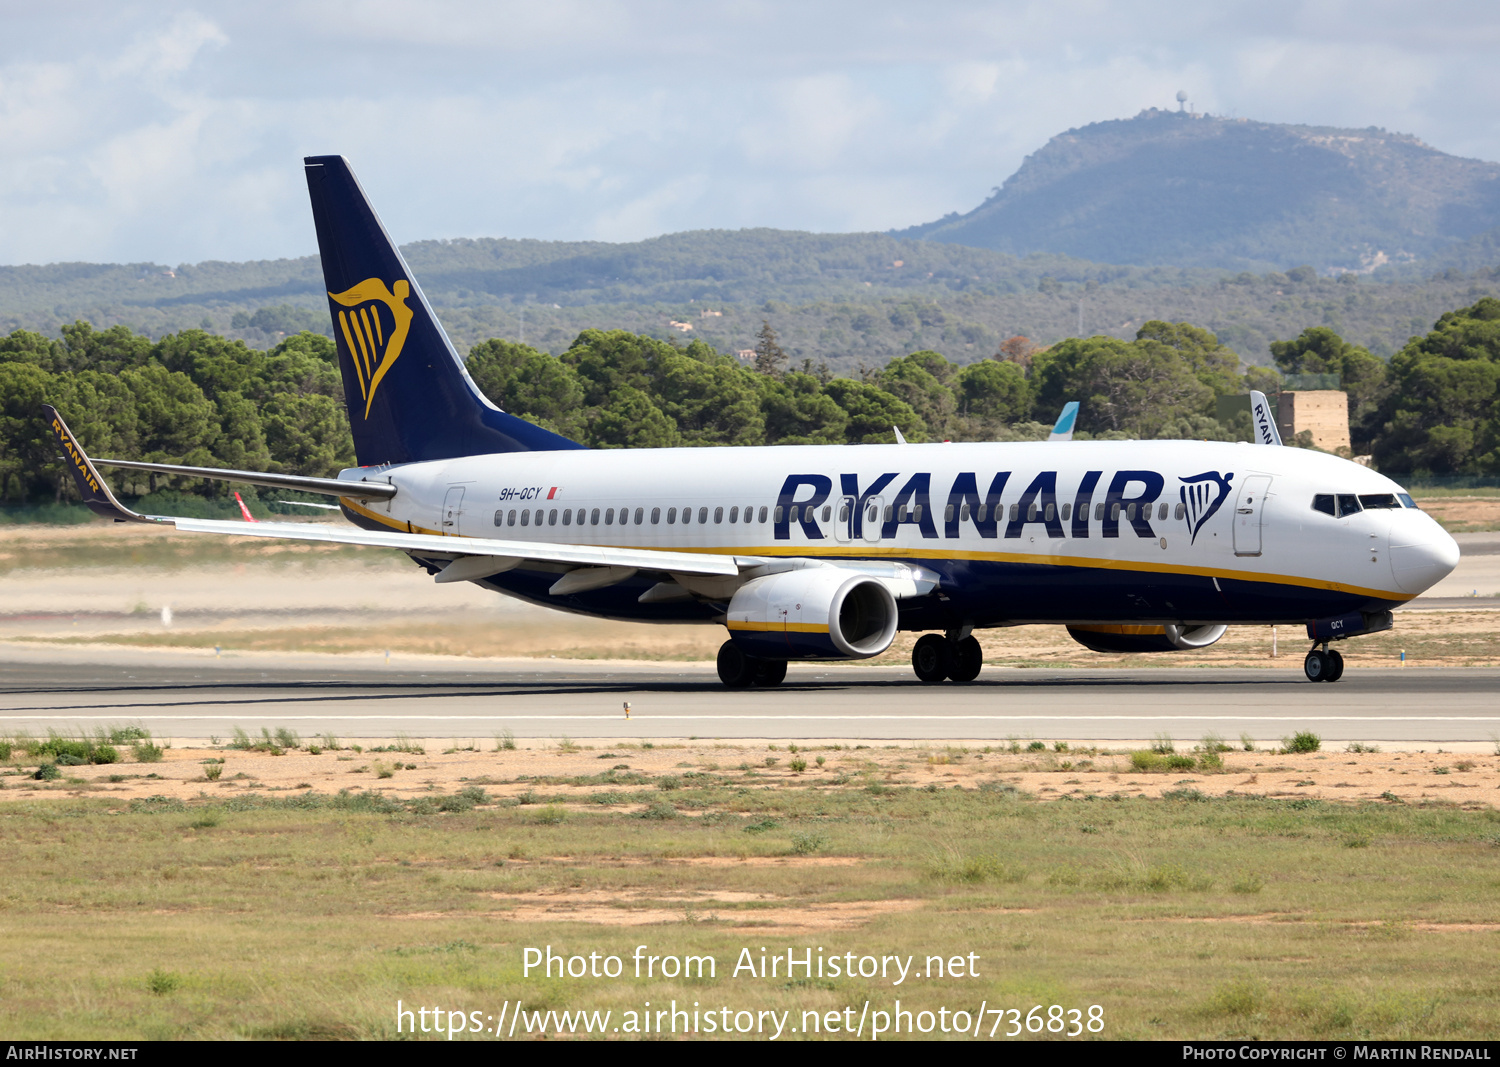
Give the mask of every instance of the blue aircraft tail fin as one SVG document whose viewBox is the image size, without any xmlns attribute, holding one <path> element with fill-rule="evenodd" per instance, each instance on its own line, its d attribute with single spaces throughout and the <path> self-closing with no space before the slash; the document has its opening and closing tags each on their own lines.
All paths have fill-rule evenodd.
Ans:
<svg viewBox="0 0 1500 1067">
<path fill-rule="evenodd" d="M 1072 440 L 1074 428 L 1080 404 L 1076 401 L 1070 401 L 1064 407 L 1048 439 L 1053 442 Z"/>
<path fill-rule="evenodd" d="M 583 446 L 499 410 L 477 389 L 399 252 L 369 202 L 344 157 L 319 155 L 304 162 L 357 459 L 361 466 L 434 460 L 493 453 L 571 449 Z"/>
</svg>

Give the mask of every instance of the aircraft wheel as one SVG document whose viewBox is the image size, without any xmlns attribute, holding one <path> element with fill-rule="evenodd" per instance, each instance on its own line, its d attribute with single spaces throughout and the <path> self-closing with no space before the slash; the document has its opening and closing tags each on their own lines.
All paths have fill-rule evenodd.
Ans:
<svg viewBox="0 0 1500 1067">
<path fill-rule="evenodd" d="M 755 666 L 753 684 L 762 687 L 773 687 L 781 684 L 786 676 L 788 665 L 786 660 L 755 660 Z"/>
<path fill-rule="evenodd" d="M 1317 649 L 1313 649 L 1307 655 L 1304 661 L 1304 672 L 1309 681 L 1318 682 L 1327 680 L 1333 668 L 1329 655 Z"/>
<path fill-rule="evenodd" d="M 951 679 L 956 682 L 964 683 L 972 681 L 979 675 L 983 664 L 983 651 L 977 640 L 972 636 L 968 636 L 958 642 L 952 649 L 952 663 L 948 672 Z"/>
<path fill-rule="evenodd" d="M 756 662 L 746 655 L 731 639 L 722 645 L 717 656 L 717 670 L 722 683 L 730 688 L 742 688 L 751 685 L 755 679 Z"/>
<path fill-rule="evenodd" d="M 1325 654 L 1330 662 L 1330 670 L 1325 680 L 1329 682 L 1336 682 L 1340 679 L 1344 671 L 1344 659 L 1339 651 L 1330 650 Z"/>
<path fill-rule="evenodd" d="M 942 681 L 948 676 L 951 655 L 948 643 L 944 636 L 930 633 L 920 638 L 915 644 L 912 655 L 912 666 L 919 679 L 926 683 L 937 683 Z"/>
</svg>

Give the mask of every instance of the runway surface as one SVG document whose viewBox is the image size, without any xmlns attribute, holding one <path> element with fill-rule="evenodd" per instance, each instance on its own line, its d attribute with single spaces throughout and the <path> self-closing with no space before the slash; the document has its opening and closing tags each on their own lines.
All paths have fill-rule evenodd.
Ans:
<svg viewBox="0 0 1500 1067">
<path fill-rule="evenodd" d="M 1188 742 L 1212 731 L 1233 742 L 1243 732 L 1265 743 L 1309 729 L 1329 744 L 1358 741 L 1416 748 L 1423 744 L 1488 743 L 1500 733 L 1500 669 L 1357 669 L 1336 684 L 1309 684 L 1298 670 L 1206 669 L 1097 670 L 988 669 L 975 684 L 925 686 L 907 668 L 793 665 L 784 686 L 767 690 L 725 691 L 709 665 L 525 660 L 389 665 L 372 658 L 295 655 L 230 659 L 114 650 L 92 653 L 0 649 L 0 734 L 142 724 L 160 738 L 231 737 L 234 728 L 289 727 L 307 738 L 328 731 L 342 738 L 489 738 L 507 728 L 519 738 L 720 738 L 992 740 L 1027 738 L 1121 742 L 1147 740 L 1163 733 Z"/>
</svg>

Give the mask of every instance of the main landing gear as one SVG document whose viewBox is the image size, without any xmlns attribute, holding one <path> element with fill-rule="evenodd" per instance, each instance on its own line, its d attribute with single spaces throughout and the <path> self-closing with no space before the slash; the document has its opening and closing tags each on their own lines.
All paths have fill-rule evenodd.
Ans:
<svg viewBox="0 0 1500 1067">
<path fill-rule="evenodd" d="M 1338 651 L 1328 649 L 1326 642 L 1321 649 L 1314 647 L 1307 655 L 1304 662 L 1304 673 L 1310 681 L 1318 682 L 1322 681 L 1335 682 L 1341 678 L 1344 670 L 1344 659 Z"/>
<path fill-rule="evenodd" d="M 937 683 L 947 679 L 960 683 L 973 681 L 980 673 L 983 663 L 983 652 L 977 640 L 971 634 L 955 639 L 929 632 L 917 641 L 912 654 L 912 666 L 919 679 L 927 683 Z"/>
<path fill-rule="evenodd" d="M 787 662 L 783 660 L 771 660 L 748 656 L 731 640 L 722 644 L 717 657 L 717 670 L 722 683 L 730 688 L 742 688 L 752 686 L 773 687 L 779 685 L 785 678 L 787 671 Z"/>
</svg>

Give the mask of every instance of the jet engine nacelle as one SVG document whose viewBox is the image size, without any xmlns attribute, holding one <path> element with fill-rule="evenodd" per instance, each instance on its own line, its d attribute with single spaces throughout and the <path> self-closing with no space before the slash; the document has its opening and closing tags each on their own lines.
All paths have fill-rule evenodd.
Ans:
<svg viewBox="0 0 1500 1067">
<path fill-rule="evenodd" d="M 1164 652 L 1196 649 L 1209 646 L 1221 638 L 1228 628 L 1223 623 L 1192 626 L 1172 624 L 1150 625 L 1089 624 L 1067 626 L 1068 633 L 1075 641 L 1096 652 L 1119 653 Z"/>
<path fill-rule="evenodd" d="M 856 659 L 877 656 L 891 644 L 897 628 L 898 613 L 894 595 L 880 579 L 830 566 L 808 568 L 752 579 L 734 593 L 726 616 L 730 637 L 747 655 L 771 659 Z"/>
</svg>

